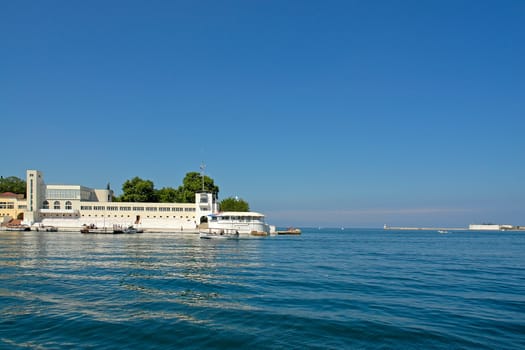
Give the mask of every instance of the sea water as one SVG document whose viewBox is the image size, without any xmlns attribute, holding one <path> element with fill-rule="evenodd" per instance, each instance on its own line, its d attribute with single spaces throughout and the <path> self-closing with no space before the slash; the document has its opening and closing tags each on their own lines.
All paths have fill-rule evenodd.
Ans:
<svg viewBox="0 0 525 350">
<path fill-rule="evenodd" d="M 525 232 L 452 232 L 444 235 L 434 231 L 411 232 L 364 229 L 303 229 L 303 235 L 237 240 L 203 240 L 191 235 L 149 233 L 130 235 L 85 235 L 77 233 L 0 232 L 0 349 L 109 349 L 126 348 L 149 349 L 179 348 L 320 349 L 525 349 Z"/>
</svg>

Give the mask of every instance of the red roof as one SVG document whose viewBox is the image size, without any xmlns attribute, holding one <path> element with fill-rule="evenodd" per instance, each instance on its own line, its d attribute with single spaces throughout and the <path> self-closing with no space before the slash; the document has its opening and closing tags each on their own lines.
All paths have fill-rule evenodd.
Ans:
<svg viewBox="0 0 525 350">
<path fill-rule="evenodd" d="M 20 198 L 24 196 L 23 194 L 17 194 L 10 192 L 5 192 L 0 194 L 0 197 L 7 198 Z"/>
<path fill-rule="evenodd" d="M 0 196 L 1 197 L 14 197 L 18 196 L 14 193 L 10 192 L 3 192 L 5 193 L 1 193 Z"/>
</svg>

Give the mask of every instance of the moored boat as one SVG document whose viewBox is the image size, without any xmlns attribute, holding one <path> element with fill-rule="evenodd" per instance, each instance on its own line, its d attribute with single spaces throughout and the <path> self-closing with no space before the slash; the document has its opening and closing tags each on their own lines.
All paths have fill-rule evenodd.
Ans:
<svg viewBox="0 0 525 350">
<path fill-rule="evenodd" d="M 58 232 L 58 228 L 54 226 L 48 226 L 40 225 L 42 226 L 37 226 L 36 229 L 37 232 Z"/>
<path fill-rule="evenodd" d="M 124 229 L 123 233 L 128 234 L 142 233 L 143 231 L 142 229 L 138 229 L 132 226 L 127 227 L 129 228 Z"/>
<path fill-rule="evenodd" d="M 16 231 L 20 232 L 27 231 L 31 231 L 30 227 L 26 225 L 18 225 L 14 226 L 15 225 L 11 226 L 7 226 L 5 230 L 8 231 Z"/>
<path fill-rule="evenodd" d="M 81 233 L 86 234 L 112 234 L 115 232 L 111 229 L 106 228 L 108 227 L 98 228 L 97 226 L 93 225 L 84 225 L 80 230 Z"/>
<path fill-rule="evenodd" d="M 277 231 L 277 234 L 282 235 L 299 235 L 301 234 L 301 230 L 299 228 L 289 227 L 288 229 L 281 231 Z"/>
<path fill-rule="evenodd" d="M 199 235 L 201 239 L 238 239 L 239 237 L 239 233 L 237 230 L 231 229 L 213 229 L 209 228 L 206 230 L 201 230 L 199 231 Z"/>
<path fill-rule="evenodd" d="M 216 230 L 216 232 L 221 232 L 218 230 L 228 230 L 229 233 L 234 231 L 238 232 L 239 236 L 268 236 L 270 233 L 270 225 L 266 224 L 264 219 L 264 215 L 256 212 L 220 212 L 222 213 L 208 215 L 208 230 Z"/>
</svg>

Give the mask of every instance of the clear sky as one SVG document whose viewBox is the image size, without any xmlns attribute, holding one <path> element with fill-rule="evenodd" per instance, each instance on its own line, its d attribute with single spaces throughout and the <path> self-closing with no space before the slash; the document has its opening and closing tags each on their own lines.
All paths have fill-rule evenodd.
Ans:
<svg viewBox="0 0 525 350">
<path fill-rule="evenodd" d="M 25 169 L 43 170 L 47 184 L 78 184 L 103 189 L 109 181 L 118 194 L 124 181 L 136 176 L 153 181 L 157 187 L 178 187 L 187 171 L 198 171 L 202 161 L 220 189 L 220 197 L 238 196 L 249 202 L 252 210 L 266 213 L 269 222 L 279 225 L 380 227 L 384 224 L 463 226 L 473 223 L 489 222 L 525 225 L 525 1 L 281 1 L 4 1 L 0 2 L 0 115 L 2 126 L 2 159 L 0 175 L 25 177 Z"/>
</svg>

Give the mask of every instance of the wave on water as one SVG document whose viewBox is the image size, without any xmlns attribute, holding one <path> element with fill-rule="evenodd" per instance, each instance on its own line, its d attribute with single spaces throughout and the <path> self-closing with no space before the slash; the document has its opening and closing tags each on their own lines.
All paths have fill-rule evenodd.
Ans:
<svg viewBox="0 0 525 350">
<path fill-rule="evenodd" d="M 306 348 L 321 349 L 364 348 L 434 349 L 451 348 L 474 349 L 510 349 L 525 348 L 525 249 L 525 235 L 513 233 L 456 233 L 445 235 L 429 232 L 398 232 L 347 228 L 330 230 L 304 229 L 301 236 L 280 236 L 261 239 L 216 242 L 172 234 L 156 234 L 105 236 L 88 236 L 75 233 L 3 233 L 0 238 L 0 348 L 64 349 L 69 348 L 135 348 L 154 349 L 170 347 L 199 348 Z"/>
</svg>

